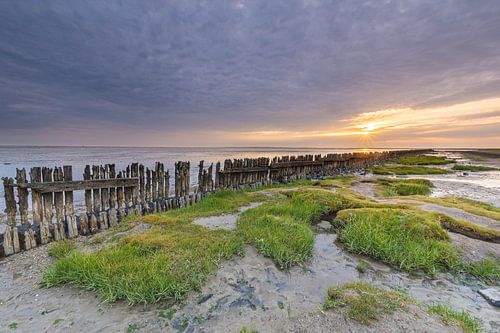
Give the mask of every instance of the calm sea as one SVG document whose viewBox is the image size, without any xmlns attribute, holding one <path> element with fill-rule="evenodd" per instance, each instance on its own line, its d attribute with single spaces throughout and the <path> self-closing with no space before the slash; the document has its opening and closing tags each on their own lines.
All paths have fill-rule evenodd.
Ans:
<svg viewBox="0 0 500 333">
<path fill-rule="evenodd" d="M 116 171 L 121 170 L 131 163 L 136 162 L 142 163 L 147 167 L 153 167 L 156 161 L 163 162 L 172 176 L 175 161 L 191 161 L 191 181 L 194 186 L 197 179 L 198 170 L 197 166 L 200 160 L 204 160 L 206 165 L 227 159 L 239 158 L 268 157 L 291 155 L 339 153 L 367 151 L 381 151 L 390 149 L 364 149 L 312 148 L 190 148 L 171 147 L 167 148 L 117 147 L 11 147 L 5 146 L 0 148 L 0 177 L 15 177 L 17 168 L 26 168 L 29 175 L 29 168 L 37 166 L 56 167 L 54 166 L 73 165 L 73 179 L 82 179 L 85 165 L 90 164 L 103 164 L 112 163 L 116 164 Z M 0 186 L 0 216 L 5 208 L 3 186 Z M 83 199 L 83 192 L 75 192 L 75 204 L 81 203 Z"/>
</svg>

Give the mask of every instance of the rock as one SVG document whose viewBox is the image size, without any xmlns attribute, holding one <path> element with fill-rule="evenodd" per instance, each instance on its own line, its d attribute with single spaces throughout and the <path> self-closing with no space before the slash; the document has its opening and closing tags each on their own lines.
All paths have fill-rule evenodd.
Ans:
<svg viewBox="0 0 500 333">
<path fill-rule="evenodd" d="M 500 291 L 497 290 L 493 288 L 489 288 L 487 289 L 479 290 L 478 292 L 491 304 L 497 307 L 500 307 Z"/>
</svg>

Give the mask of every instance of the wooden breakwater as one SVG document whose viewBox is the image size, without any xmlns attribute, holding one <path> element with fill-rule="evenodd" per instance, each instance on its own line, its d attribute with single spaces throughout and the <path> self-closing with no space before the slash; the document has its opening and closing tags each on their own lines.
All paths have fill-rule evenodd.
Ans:
<svg viewBox="0 0 500 333">
<path fill-rule="evenodd" d="M 190 206 L 199 201 L 209 193 L 223 189 L 241 189 L 245 187 L 258 187 L 266 184 L 304 178 L 315 178 L 355 171 L 380 162 L 403 155 L 411 155 L 431 152 L 431 150 L 404 150 L 380 152 L 294 156 L 264 158 L 226 159 L 223 164 L 217 162 L 214 169 L 213 163 L 206 167 L 203 160 L 198 165 L 199 170 L 196 186 L 192 186 L 190 175 L 190 162 L 179 161 L 175 163 L 174 174 L 170 175 L 163 163 L 157 162 L 150 168 L 138 163 L 132 163 L 123 170 L 117 171 L 114 164 L 98 165 L 86 165 L 81 180 L 74 180 L 72 166 L 54 167 L 34 167 L 29 170 L 29 179 L 25 169 L 17 169 L 15 178 L 9 177 L 2 178 L 4 187 L 6 221 L 0 221 L 0 256 L 5 256 L 55 241 L 90 234 L 115 226 L 128 215 L 141 215 Z M 75 212 L 73 196 L 74 191 L 83 191 L 85 199 L 85 211 Z"/>
</svg>

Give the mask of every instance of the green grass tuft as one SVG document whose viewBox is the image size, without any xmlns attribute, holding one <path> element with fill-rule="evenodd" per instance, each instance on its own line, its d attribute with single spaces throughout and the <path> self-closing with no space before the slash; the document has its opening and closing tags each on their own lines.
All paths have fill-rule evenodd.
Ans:
<svg viewBox="0 0 500 333">
<path fill-rule="evenodd" d="M 485 258 L 477 263 L 465 264 L 465 271 L 475 276 L 485 283 L 492 285 L 496 285 L 500 284 L 500 259 L 495 259 Z"/>
<path fill-rule="evenodd" d="M 445 324 L 455 323 L 463 329 L 467 333 L 476 333 L 481 332 L 482 325 L 480 320 L 473 317 L 467 312 L 464 309 L 460 312 L 455 311 L 446 305 L 438 304 L 440 305 L 429 307 L 429 313 L 431 313 L 439 315 Z"/>
<path fill-rule="evenodd" d="M 458 171 L 460 171 L 480 172 L 481 171 L 496 171 L 500 170 L 499 168 L 489 167 L 485 166 L 467 165 L 455 165 L 450 169 Z"/>
<path fill-rule="evenodd" d="M 426 179 L 398 179 L 380 178 L 376 180 L 376 182 L 381 190 L 381 194 L 388 197 L 397 196 L 420 195 L 427 195 L 431 193 L 431 189 L 433 186 L 431 181 Z"/>
<path fill-rule="evenodd" d="M 85 253 L 73 252 L 57 261 L 44 273 L 42 286 L 49 287 L 67 284 L 98 292 L 105 300 L 112 302 L 123 298 L 130 303 L 152 303 L 164 299 L 181 299 L 190 291 L 199 289 L 204 283 L 208 274 L 216 268 L 222 260 L 242 252 L 243 240 L 232 232 L 224 230 L 209 230 L 201 226 L 179 222 L 174 222 L 160 227 L 156 227 L 145 233 L 129 235 L 113 246 L 99 250 L 95 253 Z"/>
<path fill-rule="evenodd" d="M 428 202 L 450 207 L 461 209 L 470 213 L 487 217 L 495 220 L 500 221 L 500 208 L 494 206 L 486 203 L 469 199 L 458 197 L 445 197 L 437 198 L 421 196 L 414 196 L 413 198 L 421 201 Z"/>
<path fill-rule="evenodd" d="M 391 162 L 400 164 L 405 165 L 444 165 L 457 162 L 455 160 L 447 159 L 446 157 L 442 156 L 416 155 L 418 156 L 406 156 L 391 160 Z"/>
<path fill-rule="evenodd" d="M 58 259 L 63 258 L 67 256 L 77 248 L 76 244 L 74 241 L 65 239 L 66 240 L 62 240 L 52 243 L 50 246 L 48 250 L 48 254 Z"/>
<path fill-rule="evenodd" d="M 496 243 L 500 243 L 500 230 L 490 228 L 465 221 L 456 219 L 443 214 L 438 214 L 441 226 L 453 232 L 462 234 L 472 238 Z"/>
<path fill-rule="evenodd" d="M 340 287 L 333 287 L 328 289 L 327 298 L 323 305 L 323 310 L 329 310 L 333 309 L 346 308 L 346 314 L 348 318 L 355 320 L 365 325 L 369 325 L 374 321 L 379 319 L 384 315 L 391 314 L 397 310 L 404 308 L 407 300 L 396 293 L 391 291 L 376 287 L 366 282 L 360 281 L 346 283 Z"/>
<path fill-rule="evenodd" d="M 431 275 L 442 269 L 454 269 L 460 265 L 460 260 L 458 252 L 449 241 L 447 233 L 439 224 L 439 217 L 435 214 L 413 210 L 366 208 L 352 209 L 340 211 L 337 216 L 343 223 L 343 227 L 339 231 L 339 239 L 350 251 L 375 258 L 409 272 L 421 270 Z"/>
<path fill-rule="evenodd" d="M 375 174 L 382 175 L 414 175 L 437 174 L 446 174 L 451 172 L 447 170 L 440 168 L 427 167 L 423 166 L 403 165 L 382 165 L 380 166 L 376 166 L 368 168 L 368 170 Z"/>
<path fill-rule="evenodd" d="M 294 265 L 303 263 L 312 253 L 314 242 L 314 235 L 309 226 L 312 221 L 318 219 L 325 210 L 321 205 L 313 203 L 309 203 L 303 200 L 285 197 L 272 202 L 266 203 L 254 209 L 248 210 L 241 215 L 238 221 L 238 229 L 249 243 L 253 244 L 262 255 L 273 258 L 278 267 L 282 269 L 287 269 Z"/>
</svg>

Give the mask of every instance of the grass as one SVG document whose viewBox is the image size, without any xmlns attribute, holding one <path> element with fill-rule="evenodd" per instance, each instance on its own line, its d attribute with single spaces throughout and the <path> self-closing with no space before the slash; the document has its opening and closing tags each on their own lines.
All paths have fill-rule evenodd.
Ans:
<svg viewBox="0 0 500 333">
<path fill-rule="evenodd" d="M 197 218 L 233 213 L 237 212 L 240 207 L 250 204 L 253 201 L 265 200 L 265 197 L 256 192 L 236 191 L 223 190 L 208 196 L 195 205 L 184 208 L 172 210 L 165 212 L 138 217 L 137 220 L 148 223 L 155 224 L 168 224 L 174 222 L 183 222 L 188 223 Z"/>
<path fill-rule="evenodd" d="M 53 243 L 48 250 L 48 254 L 58 259 L 63 258 L 67 256 L 77 248 L 77 247 L 74 241 L 69 240 L 65 239 L 66 240 L 61 240 Z"/>
<path fill-rule="evenodd" d="M 457 162 L 455 160 L 447 159 L 446 157 L 442 156 L 416 155 L 418 156 L 406 156 L 400 157 L 396 159 L 391 160 L 391 162 L 400 164 L 405 165 L 444 165 Z"/>
<path fill-rule="evenodd" d="M 357 182 L 357 180 L 356 176 L 352 175 L 341 175 L 337 176 L 329 176 L 324 179 L 318 181 L 318 185 L 322 187 L 334 187 L 347 188 L 351 186 L 355 183 Z"/>
<path fill-rule="evenodd" d="M 410 272 L 421 270 L 431 275 L 443 269 L 456 269 L 460 264 L 460 258 L 458 252 L 449 241 L 447 233 L 440 225 L 438 215 L 415 210 L 368 208 L 342 210 L 336 215 L 344 225 L 338 232 L 339 239 L 346 247 L 350 251 L 375 258 L 397 267 L 405 271 Z"/>
<path fill-rule="evenodd" d="M 178 222 L 173 222 L 143 233 L 129 235 L 113 246 L 101 249 L 94 253 L 73 252 L 57 261 L 45 272 L 41 286 L 48 287 L 67 284 L 98 292 L 107 301 L 113 302 L 122 298 L 130 303 L 153 303 L 163 299 L 181 300 L 190 290 L 198 290 L 204 283 L 208 274 L 214 270 L 222 260 L 242 252 L 243 241 L 233 233 L 225 230 L 209 230 L 197 225 Z"/>
<path fill-rule="evenodd" d="M 469 165 L 455 165 L 451 168 L 452 170 L 461 171 L 479 172 L 482 171 L 496 171 L 500 170 L 499 168 L 483 166 Z"/>
<path fill-rule="evenodd" d="M 429 307 L 429 313 L 435 314 L 439 315 L 445 324 L 455 323 L 462 328 L 464 332 L 469 333 L 476 333 L 481 332 L 482 325 L 479 320 L 471 316 L 470 314 L 463 310 L 460 312 L 455 311 L 446 305 L 438 304 L 440 305 Z"/>
<path fill-rule="evenodd" d="M 462 234 L 472 238 L 491 242 L 500 243 L 500 230 L 498 230 L 479 225 L 465 221 L 452 218 L 446 215 L 439 214 L 439 219 L 441 226 L 453 232 Z"/>
<path fill-rule="evenodd" d="M 294 265 L 299 265 L 303 263 L 311 256 L 314 244 L 314 234 L 309 227 L 311 223 L 318 222 L 323 215 L 333 213 L 343 209 L 369 206 L 374 207 L 400 207 L 395 205 L 381 204 L 346 189 L 339 189 L 335 192 L 315 187 L 304 187 L 294 191 L 281 191 L 282 196 L 260 206 L 242 213 L 237 223 L 237 228 L 247 242 L 255 246 L 260 254 L 272 258 L 280 269 L 287 269 Z"/>
<path fill-rule="evenodd" d="M 420 270 L 432 276 L 439 271 L 449 271 L 470 274 L 487 284 L 494 285 L 500 283 L 500 260 L 486 258 L 477 263 L 465 263 L 456 249 L 450 241 L 446 231 L 443 227 L 443 218 L 450 224 L 455 224 L 454 230 L 459 226 L 464 229 L 468 228 L 477 234 L 475 238 L 490 237 L 490 233 L 494 233 L 498 240 L 498 231 L 457 220 L 441 214 L 408 209 L 365 208 L 343 210 L 337 213 L 337 223 L 339 239 L 345 246 L 347 250 L 377 259 L 408 272 L 414 272 Z"/>
<path fill-rule="evenodd" d="M 326 210 L 323 206 L 317 203 L 310 202 L 299 197 L 286 197 L 270 202 L 266 203 L 254 209 L 248 210 L 241 215 L 238 221 L 238 231 L 242 233 L 246 240 L 257 248 L 258 252 L 265 256 L 271 257 L 279 268 L 286 269 L 294 265 L 303 263 L 312 253 L 314 242 L 314 235 L 309 226 L 313 221 L 318 219 Z"/>
<path fill-rule="evenodd" d="M 414 175 L 437 174 L 446 174 L 451 172 L 447 170 L 440 168 L 429 167 L 414 165 L 383 165 L 379 166 L 369 167 L 368 170 L 375 174 L 382 175 Z"/>
<path fill-rule="evenodd" d="M 364 273 L 368 270 L 370 266 L 369 265 L 366 261 L 362 260 L 360 260 L 356 267 L 356 268 L 359 273 Z"/>
<path fill-rule="evenodd" d="M 422 196 L 414 196 L 413 198 L 421 201 L 439 204 L 440 205 L 456 208 L 458 208 L 473 214 L 487 217 L 495 220 L 500 221 L 500 208 L 482 202 L 464 198 L 458 197 L 448 197 L 434 198 Z"/>
<path fill-rule="evenodd" d="M 130 234 L 108 246 L 91 253 L 76 252 L 74 243 L 67 241 L 56 242 L 49 252 L 59 259 L 45 272 L 41 286 L 48 287 L 67 284 L 98 292 L 107 302 L 123 299 L 130 303 L 153 303 L 163 299 L 171 299 L 180 300 L 190 291 L 199 289 L 204 283 L 209 273 L 216 269 L 221 261 L 243 251 L 243 239 L 234 232 L 223 230 L 211 230 L 190 223 L 197 217 L 210 216 L 237 211 L 240 207 L 260 198 L 257 193 L 221 191 L 206 198 L 198 204 L 184 208 L 134 219 L 158 225 L 146 232 Z"/>
<path fill-rule="evenodd" d="M 475 276 L 487 284 L 494 285 L 498 285 L 500 282 L 500 259 L 484 258 L 479 263 L 464 264 L 464 270 L 470 274 Z"/>
<path fill-rule="evenodd" d="M 427 195 L 431 193 L 431 189 L 433 186 L 432 182 L 426 179 L 400 179 L 378 178 L 376 181 L 382 195 L 388 197 L 397 196 L 420 195 Z"/>
<path fill-rule="evenodd" d="M 329 288 L 327 294 L 327 298 L 323 305 L 323 309 L 326 310 L 345 308 L 347 317 L 357 321 L 362 324 L 367 325 L 387 314 L 391 314 L 397 310 L 403 308 L 408 300 L 395 292 L 376 287 L 366 282 L 358 281 L 345 284 L 342 286 Z"/>
</svg>

